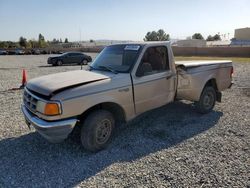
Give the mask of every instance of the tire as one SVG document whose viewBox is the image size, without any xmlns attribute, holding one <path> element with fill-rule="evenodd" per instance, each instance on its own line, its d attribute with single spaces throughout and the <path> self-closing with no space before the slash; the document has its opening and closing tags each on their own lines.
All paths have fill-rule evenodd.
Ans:
<svg viewBox="0 0 250 188">
<path fill-rule="evenodd" d="M 96 152 L 103 149 L 107 146 L 110 141 L 113 131 L 115 123 L 115 121 L 113 115 L 109 112 L 105 110 L 98 110 L 93 112 L 85 119 L 85 120 L 82 126 L 81 131 L 81 142 L 83 147 L 87 150 L 94 152 Z"/>
<path fill-rule="evenodd" d="M 87 65 L 88 63 L 88 62 L 85 58 L 82 62 L 83 65 Z"/>
<path fill-rule="evenodd" d="M 201 95 L 199 101 L 195 103 L 196 107 L 198 112 L 204 114 L 211 112 L 215 105 L 216 99 L 216 92 L 214 88 L 210 86 L 206 86 L 203 90 Z"/>
<path fill-rule="evenodd" d="M 63 62 L 60 60 L 58 60 L 56 64 L 58 66 L 62 66 Z"/>
</svg>

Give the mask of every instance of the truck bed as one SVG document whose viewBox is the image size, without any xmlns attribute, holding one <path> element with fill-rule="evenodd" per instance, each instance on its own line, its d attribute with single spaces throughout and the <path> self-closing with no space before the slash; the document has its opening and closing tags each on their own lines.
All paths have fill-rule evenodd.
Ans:
<svg viewBox="0 0 250 188">
<path fill-rule="evenodd" d="M 215 65 L 220 66 L 224 64 L 232 64 L 232 61 L 230 60 L 204 60 L 200 61 L 198 60 L 196 61 L 177 61 L 174 63 L 178 66 L 183 65 L 181 66 L 190 67 L 206 66 Z"/>
<path fill-rule="evenodd" d="M 216 86 L 219 92 L 231 86 L 231 81 L 232 61 L 228 60 L 223 60 L 221 61 L 178 61 L 175 63 L 176 65 L 178 77 L 177 98 L 189 100 L 194 101 L 198 101 L 201 93 L 204 87 L 208 81 L 213 80 L 216 84 Z"/>
</svg>

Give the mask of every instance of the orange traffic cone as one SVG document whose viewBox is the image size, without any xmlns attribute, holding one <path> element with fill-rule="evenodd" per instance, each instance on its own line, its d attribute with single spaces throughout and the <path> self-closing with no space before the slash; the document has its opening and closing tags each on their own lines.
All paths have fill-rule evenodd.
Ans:
<svg viewBox="0 0 250 188">
<path fill-rule="evenodd" d="M 23 68 L 22 75 L 22 86 L 21 84 L 20 88 L 24 88 L 27 82 L 26 70 L 24 69 Z"/>
</svg>

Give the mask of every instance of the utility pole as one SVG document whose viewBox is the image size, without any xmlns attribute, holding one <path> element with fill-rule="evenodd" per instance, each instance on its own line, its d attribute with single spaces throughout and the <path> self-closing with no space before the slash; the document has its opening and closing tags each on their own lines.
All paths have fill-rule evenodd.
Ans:
<svg viewBox="0 0 250 188">
<path fill-rule="evenodd" d="M 81 43 L 81 28 L 79 28 L 80 41 Z"/>
</svg>

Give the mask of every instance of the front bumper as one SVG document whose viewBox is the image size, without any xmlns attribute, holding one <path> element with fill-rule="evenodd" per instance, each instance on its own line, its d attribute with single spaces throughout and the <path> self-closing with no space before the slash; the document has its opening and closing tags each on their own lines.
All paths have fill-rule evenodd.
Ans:
<svg viewBox="0 0 250 188">
<path fill-rule="evenodd" d="M 61 142 L 68 137 L 68 136 L 72 131 L 77 121 L 78 120 L 74 118 L 58 121 L 53 121 L 51 122 L 40 119 L 36 116 L 35 116 L 27 110 L 27 109 L 23 104 L 21 107 L 23 113 L 25 117 L 26 122 L 28 126 L 32 125 L 36 130 L 39 133 L 50 142 L 55 143 Z"/>
<path fill-rule="evenodd" d="M 48 64 L 52 64 L 56 63 L 56 59 L 52 58 L 48 58 L 47 63 Z"/>
<path fill-rule="evenodd" d="M 52 60 L 50 59 L 48 59 L 47 62 L 47 64 L 53 64 Z"/>
</svg>

